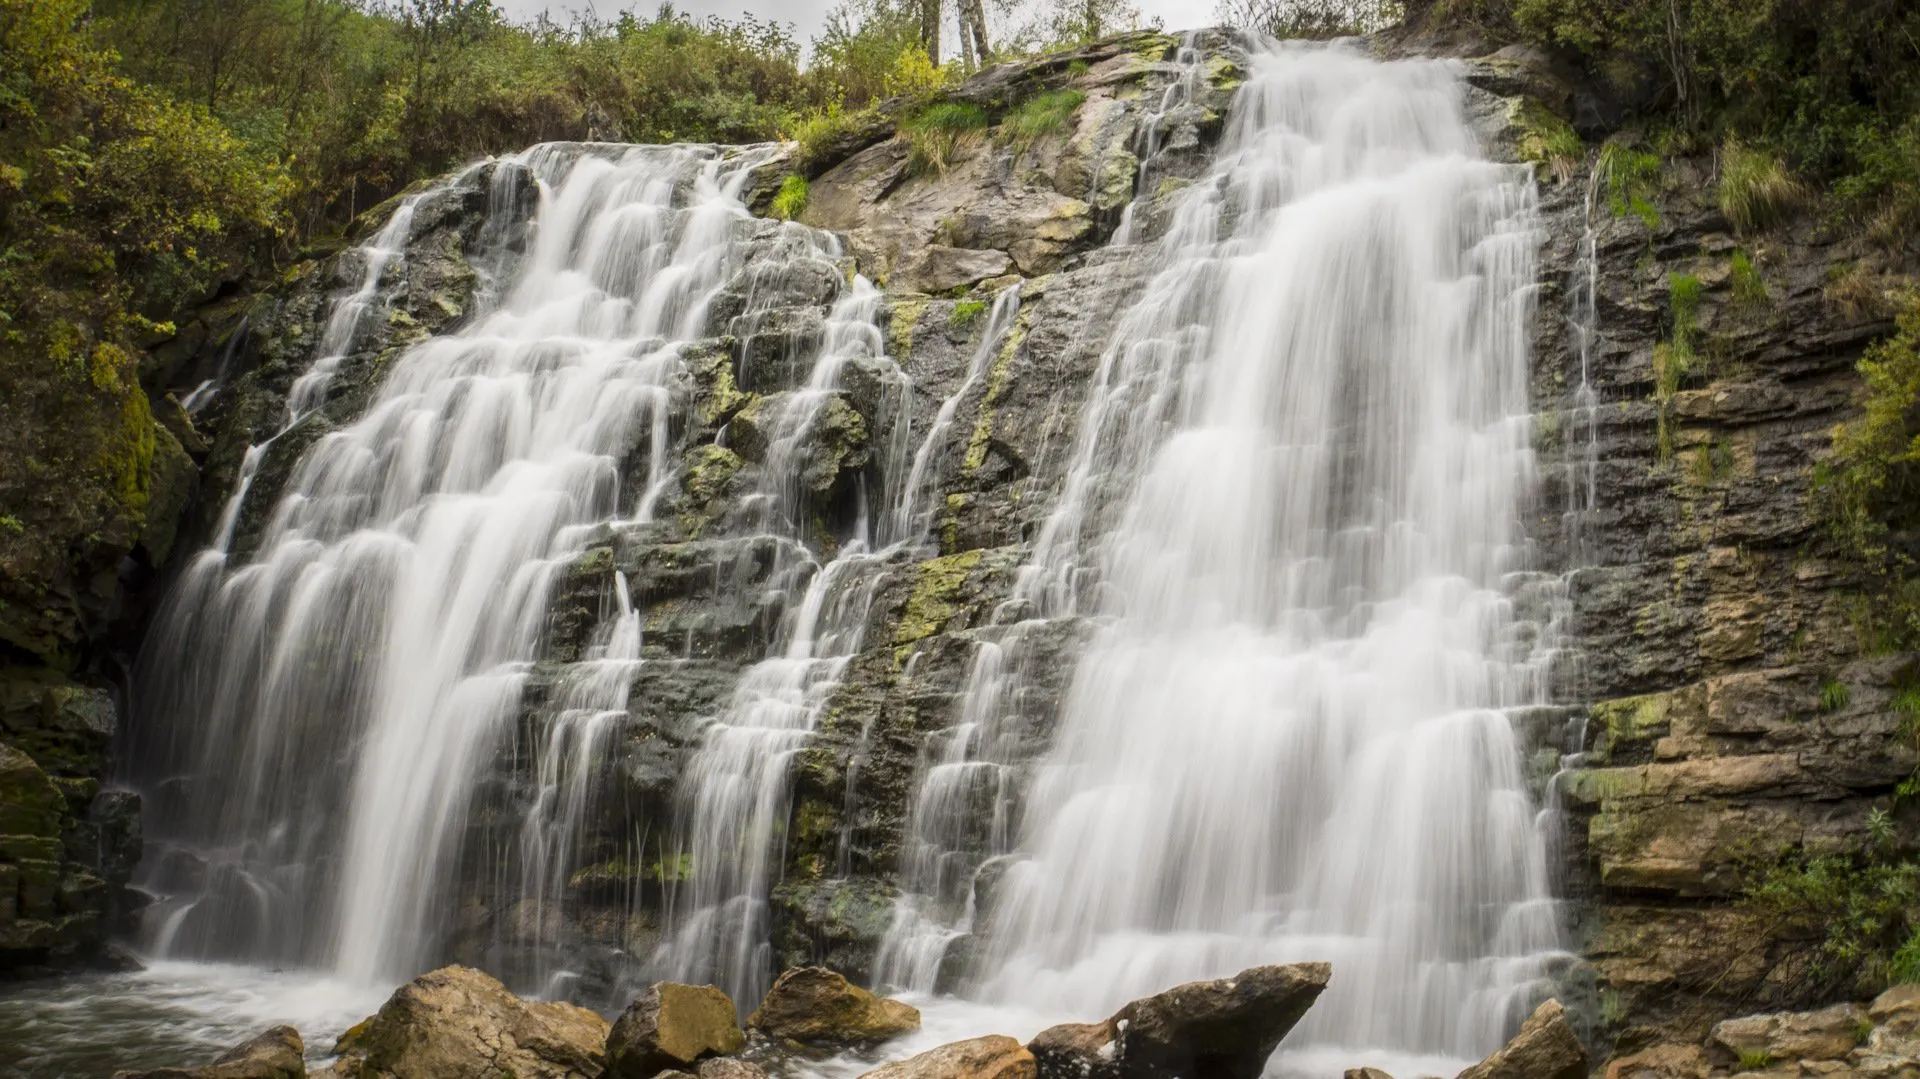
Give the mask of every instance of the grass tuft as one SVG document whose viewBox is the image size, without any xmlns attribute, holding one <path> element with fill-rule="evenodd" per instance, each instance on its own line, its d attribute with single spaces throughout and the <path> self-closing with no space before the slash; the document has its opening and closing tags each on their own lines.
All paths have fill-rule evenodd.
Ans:
<svg viewBox="0 0 1920 1079">
<path fill-rule="evenodd" d="M 1768 228 L 1778 223 L 1803 201 L 1806 193 L 1778 157 L 1761 150 L 1749 148 L 1736 139 L 1729 139 L 1721 149 L 1718 205 L 1738 232 L 1747 233 Z"/>
<path fill-rule="evenodd" d="M 1609 208 L 1615 216 L 1635 215 L 1652 231 L 1661 226 L 1661 215 L 1652 201 L 1658 191 L 1662 167 L 1661 159 L 1654 154 L 1631 149 L 1617 142 L 1609 142 L 1603 147 L 1598 166 L 1607 188 Z"/>
<path fill-rule="evenodd" d="M 774 217 L 787 221 L 797 220 L 805 210 L 810 194 L 810 183 L 802 174 L 794 173 L 785 177 L 771 204 L 771 212 Z"/>
<path fill-rule="evenodd" d="M 900 133 L 910 145 L 909 168 L 916 174 L 945 173 L 953 164 L 961 150 L 975 141 L 988 125 L 987 113 L 980 106 L 959 102 L 938 102 L 927 106 L 900 125 Z"/>
<path fill-rule="evenodd" d="M 999 130 L 1003 140 L 1017 147 L 1028 146 L 1042 137 L 1064 129 L 1086 99 L 1086 94 L 1078 90 L 1065 89 L 1045 92 L 1027 100 L 1004 118 Z"/>
</svg>

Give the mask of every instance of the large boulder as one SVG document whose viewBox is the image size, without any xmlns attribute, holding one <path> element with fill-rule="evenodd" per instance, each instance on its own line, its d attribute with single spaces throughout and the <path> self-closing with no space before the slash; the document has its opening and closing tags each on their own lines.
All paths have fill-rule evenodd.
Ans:
<svg viewBox="0 0 1920 1079">
<path fill-rule="evenodd" d="M 944 1045 L 901 1061 L 891 1062 L 864 1074 L 860 1079 L 1036 1079 L 1037 1071 L 1034 1056 L 1015 1039 L 998 1034 Z"/>
<path fill-rule="evenodd" d="M 777 979 L 759 1008 L 748 1018 L 748 1026 L 775 1038 L 808 1046 L 855 1047 L 875 1045 L 919 1029 L 921 1020 L 918 1010 L 900 1001 L 882 998 L 853 984 L 836 972 L 817 967 L 789 969 Z"/>
<path fill-rule="evenodd" d="M 305 1079 L 304 1042 L 298 1031 L 289 1026 L 277 1026 L 225 1052 L 210 1065 L 193 1069 L 166 1068 L 144 1072 L 117 1072 L 114 1079 Z"/>
<path fill-rule="evenodd" d="M 1258 1079 L 1274 1049 L 1325 989 L 1332 973 L 1325 962 L 1256 967 L 1230 978 L 1190 983 L 1129 1003 L 1103 1023 L 1058 1025 L 1040 1033 L 1029 1046 L 1044 1079 Z"/>
<path fill-rule="evenodd" d="M 520 999 L 483 971 L 452 965 L 421 976 L 397 990 L 376 1015 L 344 1033 L 334 1048 L 339 1057 L 323 1076 L 345 1079 L 595 1079 L 602 1074 L 608 1023 L 593 1011 L 563 1002 L 531 1002 Z"/>
<path fill-rule="evenodd" d="M 628 1006 L 605 1039 L 608 1079 L 651 1079 L 661 1071 L 684 1070 L 707 1058 L 737 1054 L 746 1047 L 733 1001 L 717 987 L 657 982 Z"/>
<path fill-rule="evenodd" d="M 1548 1000 L 1539 1006 L 1512 1040 L 1480 1063 L 1461 1072 L 1458 1079 L 1585 1079 L 1589 1067 L 1586 1052 L 1557 1000 Z"/>
</svg>

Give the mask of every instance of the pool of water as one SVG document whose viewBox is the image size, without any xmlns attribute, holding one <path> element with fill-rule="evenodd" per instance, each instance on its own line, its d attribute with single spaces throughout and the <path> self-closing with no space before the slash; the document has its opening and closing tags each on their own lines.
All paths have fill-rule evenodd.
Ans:
<svg viewBox="0 0 1920 1079">
<path fill-rule="evenodd" d="M 158 961 L 139 972 L 82 974 L 64 978 L 0 985 L 0 1077 L 7 1079 L 107 1079 L 119 1070 L 205 1065 L 226 1048 L 279 1024 L 291 1024 L 303 1033 L 311 1059 L 323 1059 L 341 1031 L 376 1011 L 391 991 L 345 984 L 310 971 L 272 971 L 237 965 Z"/>
</svg>

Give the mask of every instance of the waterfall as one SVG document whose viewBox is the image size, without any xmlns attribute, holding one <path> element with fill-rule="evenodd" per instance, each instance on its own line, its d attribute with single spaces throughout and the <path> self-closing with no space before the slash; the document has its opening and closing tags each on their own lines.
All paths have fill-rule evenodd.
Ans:
<svg viewBox="0 0 1920 1079">
<path fill-rule="evenodd" d="M 972 993 L 984 1000 L 1087 1019 L 1172 984 L 1272 961 L 1331 960 L 1334 985 L 1290 1040 L 1281 1065 L 1315 1073 L 1386 1059 L 1416 1073 L 1491 1050 L 1518 1024 L 1564 952 L 1515 716 L 1548 701 L 1555 621 L 1528 597 L 1541 589 L 1522 522 L 1536 486 L 1527 380 L 1538 230 L 1527 171 L 1483 159 L 1454 72 L 1438 61 L 1377 62 L 1345 47 L 1283 45 L 1254 52 L 1212 171 L 1184 193 L 1164 234 L 1149 242 L 1121 234 L 1153 268 L 1145 293 L 1120 316 L 1084 405 L 1070 469 L 1006 610 L 1023 619 L 980 646 L 955 726 L 927 747 L 903 876 L 906 898 L 882 956 L 885 980 L 931 990 L 949 940 L 978 935 Z M 999 792 L 1010 762 L 996 744 L 1026 723 L 1019 686 L 1035 676 L 1028 643 L 1048 621 L 1090 627 L 1044 758 L 1024 768 L 1018 797 Z M 1004 845 L 966 850 L 969 821 Z"/>
<path fill-rule="evenodd" d="M 749 217 L 738 196 L 761 150 L 729 157 L 712 148 L 541 147 L 492 169 L 492 204 L 504 206 L 526 177 L 539 183 L 532 242 L 515 263 L 501 248 L 506 230 L 488 225 L 472 258 L 492 299 L 457 332 L 420 341 L 400 352 L 359 418 L 323 435 L 300 456 L 249 560 L 230 564 L 226 550 L 245 490 L 237 491 L 215 544 L 180 583 L 148 646 L 141 711 L 154 733 L 156 786 L 185 785 L 185 812 L 163 816 L 148 881 L 161 896 L 155 945 L 164 954 L 320 964 L 363 983 L 412 977 L 444 952 L 451 897 L 481 778 L 511 734 L 545 629 L 549 594 L 594 527 L 625 518 L 643 523 L 678 466 L 664 451 L 686 375 L 680 348 L 707 331 L 709 301 L 736 273 L 736 234 Z M 518 876 L 534 902 L 552 899 L 610 714 L 622 713 L 639 653 L 639 625 L 622 583 L 614 626 L 556 689 L 548 741 L 536 756 L 534 803 L 520 829 Z M 407 199 L 365 250 L 362 286 L 335 301 L 315 362 L 290 393 L 290 425 L 317 408 L 405 244 L 419 198 Z"/>
</svg>

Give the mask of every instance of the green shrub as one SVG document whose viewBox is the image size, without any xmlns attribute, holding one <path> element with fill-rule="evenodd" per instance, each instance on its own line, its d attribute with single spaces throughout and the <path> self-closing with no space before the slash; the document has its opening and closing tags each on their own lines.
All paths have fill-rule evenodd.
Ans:
<svg viewBox="0 0 1920 1079">
<path fill-rule="evenodd" d="M 1887 827 L 1876 829 L 1858 853 L 1810 858 L 1787 856 L 1748 867 L 1743 907 L 1758 918 L 1778 945 L 1773 957 L 1777 970 L 1770 980 L 1783 997 L 1777 1002 L 1790 1007 L 1857 993 L 1871 994 L 1910 975 L 1916 953 L 1914 915 L 1920 911 L 1920 866 L 1899 855 L 1892 840 L 1890 820 L 1880 811 Z"/>
<path fill-rule="evenodd" d="M 797 220 L 805 210 L 810 195 L 810 184 L 805 176 L 795 173 L 785 177 L 770 206 L 772 216 L 784 220 Z"/>
<path fill-rule="evenodd" d="M 1515 119 L 1521 131 L 1517 149 L 1521 160 L 1541 167 L 1561 182 L 1566 182 L 1585 155 L 1585 144 L 1570 124 L 1533 98 L 1525 98 L 1519 107 Z"/>
<path fill-rule="evenodd" d="M 1027 146 L 1044 136 L 1064 129 L 1086 99 L 1086 94 L 1078 90 L 1065 89 L 1044 92 L 1024 102 L 1004 118 L 999 129 L 1002 139 L 1017 147 Z"/>
<path fill-rule="evenodd" d="M 1722 148 L 1717 196 L 1720 208 L 1738 232 L 1745 233 L 1767 228 L 1781 221 L 1804 197 L 1804 189 L 1789 173 L 1778 157 L 1744 145 L 1736 138 L 1729 138 Z"/>
<path fill-rule="evenodd" d="M 1733 297 L 1738 304 L 1750 307 L 1762 305 L 1769 299 L 1769 293 L 1766 283 L 1744 249 L 1736 249 L 1731 258 L 1730 277 Z"/>
<path fill-rule="evenodd" d="M 1603 147 L 1598 167 L 1608 194 L 1610 211 L 1616 216 L 1635 215 L 1650 229 L 1659 229 L 1662 217 L 1652 202 L 1658 191 L 1662 166 L 1659 158 L 1651 153 L 1634 150 L 1616 142 L 1609 142 Z"/>
<path fill-rule="evenodd" d="M 1741 1050 L 1738 1055 L 1738 1066 L 1741 1071 L 1745 1072 L 1766 1070 L 1774 1064 L 1775 1060 L 1770 1052 L 1763 1048 Z"/>
<path fill-rule="evenodd" d="M 917 174 L 944 173 L 951 166 L 960 150 L 975 141 L 988 125 L 987 113 L 980 106 L 961 102 L 937 102 L 923 108 L 900 124 L 900 134 L 910 144 L 909 169 Z"/>
<path fill-rule="evenodd" d="M 982 301 L 967 300 L 956 303 L 949 317 L 949 325 L 955 329 L 965 329 L 987 311 L 988 304 Z"/>
</svg>

